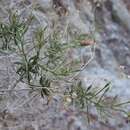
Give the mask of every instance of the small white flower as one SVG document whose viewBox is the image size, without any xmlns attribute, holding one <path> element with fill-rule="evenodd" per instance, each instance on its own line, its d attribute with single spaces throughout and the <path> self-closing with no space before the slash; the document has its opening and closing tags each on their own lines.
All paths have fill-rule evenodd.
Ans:
<svg viewBox="0 0 130 130">
<path fill-rule="evenodd" d="M 70 97 L 66 97 L 66 101 L 68 104 L 72 102 L 70 101 L 72 101 Z"/>
<path fill-rule="evenodd" d="M 130 79 L 130 75 L 128 75 L 127 78 Z"/>
<path fill-rule="evenodd" d="M 125 69 L 125 66 L 121 65 L 120 64 L 120 69 Z"/>
</svg>

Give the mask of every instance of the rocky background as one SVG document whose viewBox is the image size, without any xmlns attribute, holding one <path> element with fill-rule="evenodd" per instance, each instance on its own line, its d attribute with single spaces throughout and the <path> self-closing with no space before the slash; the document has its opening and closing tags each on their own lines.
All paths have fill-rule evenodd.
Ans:
<svg viewBox="0 0 130 130">
<path fill-rule="evenodd" d="M 40 25 L 44 27 L 47 26 L 51 29 L 51 28 L 55 23 L 63 32 L 66 28 L 66 25 L 70 27 L 72 31 L 83 33 L 88 33 L 93 32 L 96 39 L 96 45 L 94 58 L 88 65 L 86 69 L 82 72 L 81 77 L 83 83 L 88 87 L 91 83 L 95 86 L 103 86 L 106 82 L 111 81 L 112 85 L 112 89 L 109 95 L 112 96 L 117 95 L 123 100 L 130 100 L 130 0 L 0 0 L 0 20 L 6 22 L 8 18 L 8 10 L 17 10 L 24 20 L 31 14 L 35 16 L 35 20 L 32 24 L 33 30 L 35 27 Z M 86 120 L 82 118 L 81 119 L 82 115 L 78 115 L 75 111 L 63 109 L 59 97 L 55 97 L 56 100 L 52 102 L 47 106 L 45 101 L 39 96 L 32 95 L 26 91 L 20 91 L 12 93 L 0 93 L 0 130 L 130 130 L 130 124 L 127 118 L 120 114 L 115 114 L 115 119 L 112 118 L 108 120 L 103 121 L 98 119 L 98 117 L 94 114 L 92 117 L 92 123 L 88 124 Z M 0 52 L 0 88 L 3 89 L 12 87 L 16 78 L 16 76 L 12 68 L 13 68 L 11 62 L 17 57 L 14 55 L 7 55 Z M 83 54 L 83 61 L 87 61 L 91 56 L 91 52 L 90 48 L 86 48 L 82 50 Z M 20 83 L 22 84 L 18 84 L 19 88 L 23 88 L 24 84 Z M 130 107 L 126 108 L 130 110 Z"/>
</svg>

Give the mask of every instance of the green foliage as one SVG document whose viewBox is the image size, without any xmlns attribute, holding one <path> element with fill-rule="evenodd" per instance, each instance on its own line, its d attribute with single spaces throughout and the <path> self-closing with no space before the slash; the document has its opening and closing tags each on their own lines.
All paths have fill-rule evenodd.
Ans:
<svg viewBox="0 0 130 130">
<path fill-rule="evenodd" d="M 51 96 L 54 91 L 54 87 L 52 84 L 56 81 L 57 82 L 65 81 L 69 77 L 73 76 L 76 72 L 80 71 L 80 68 L 75 67 L 80 65 L 79 59 L 69 59 L 68 52 L 78 48 L 82 47 L 81 42 L 82 40 L 86 40 L 86 38 L 90 39 L 94 39 L 93 36 L 86 35 L 77 35 L 72 39 L 68 41 L 63 41 L 64 37 L 60 37 L 60 32 L 54 30 L 53 33 L 47 34 L 47 27 L 45 28 L 38 27 L 34 33 L 34 38 L 33 43 L 30 45 L 32 50 L 28 49 L 26 41 L 26 35 L 29 30 L 29 26 L 31 23 L 27 21 L 21 21 L 19 16 L 15 13 L 11 13 L 9 16 L 9 23 L 0 22 L 0 38 L 2 42 L 0 46 L 1 51 L 11 51 L 17 54 L 19 60 L 13 63 L 16 67 L 16 73 L 18 74 L 20 81 L 26 83 L 32 90 L 36 89 L 36 88 L 40 90 L 41 97 L 47 97 Z M 109 88 L 110 83 L 106 84 L 102 89 L 95 90 L 91 85 L 86 89 L 82 87 L 80 80 L 77 84 L 76 80 L 72 80 L 69 86 L 70 90 L 65 93 L 71 100 L 75 107 L 82 109 L 88 108 L 90 106 L 94 106 L 100 113 L 102 112 L 106 113 L 107 110 L 108 114 L 110 110 L 112 110 L 124 112 L 124 110 L 120 109 L 120 106 L 130 103 L 130 102 L 118 103 L 116 97 L 112 98 L 111 102 L 108 103 L 106 99 L 107 92 L 109 91 L 110 87 Z"/>
<path fill-rule="evenodd" d="M 24 35 L 28 29 L 28 27 L 25 22 L 21 22 L 20 19 L 17 14 L 13 14 L 11 13 L 9 17 L 9 22 L 8 24 L 0 23 L 0 38 L 1 38 L 3 43 L 2 48 L 3 49 L 11 49 L 12 45 L 14 44 L 18 46 L 21 46 L 19 45 L 20 43 L 18 42 L 21 42 Z"/>
<path fill-rule="evenodd" d="M 71 102 L 70 105 L 73 105 L 82 111 L 82 110 L 88 112 L 92 109 L 95 108 L 97 112 L 98 113 L 103 117 L 113 117 L 112 112 L 119 112 L 124 113 L 127 117 L 129 115 L 127 111 L 123 106 L 129 105 L 130 103 L 130 101 L 119 103 L 119 99 L 118 96 L 112 97 L 108 97 L 107 95 L 110 90 L 110 82 L 105 85 L 105 86 L 100 89 L 95 87 L 91 85 L 86 88 L 83 87 L 81 81 L 80 81 L 77 83 L 72 85 L 70 89 L 65 92 L 65 97 L 67 96 L 69 97 Z"/>
<path fill-rule="evenodd" d="M 51 89 L 50 90 L 50 85 L 53 80 L 58 80 L 60 77 L 60 80 L 64 79 L 64 77 L 66 77 L 75 72 L 74 68 L 72 71 L 72 66 L 70 65 L 69 60 L 67 57 L 68 53 L 68 49 L 69 50 L 76 48 L 80 46 L 80 40 L 73 40 L 68 42 L 68 43 L 63 41 L 61 37 L 59 37 L 60 33 L 55 30 L 54 31 L 53 33 L 47 35 L 46 31 L 48 27 L 44 28 L 38 27 L 34 33 L 34 38 L 31 51 L 27 48 L 26 41 L 26 35 L 29 30 L 29 28 L 28 21 L 21 21 L 19 16 L 15 13 L 11 13 L 9 16 L 9 22 L 7 23 L 2 23 L 1 21 L 0 32 L 0 37 L 2 41 L 1 50 L 1 51 L 10 50 L 13 48 L 13 52 L 17 54 L 18 54 L 20 61 L 19 59 L 16 63 L 15 61 L 14 64 L 17 68 L 16 72 L 19 76 L 21 81 L 26 83 L 32 88 L 37 87 L 41 88 L 41 96 L 44 97 L 43 95 L 49 96 Z M 80 38 L 81 36 L 83 40 L 83 38 L 81 35 Z"/>
</svg>

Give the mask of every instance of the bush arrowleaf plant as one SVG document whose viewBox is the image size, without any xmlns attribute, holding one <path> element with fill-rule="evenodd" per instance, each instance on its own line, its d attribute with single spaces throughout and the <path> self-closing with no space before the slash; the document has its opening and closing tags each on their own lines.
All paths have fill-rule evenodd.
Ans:
<svg viewBox="0 0 130 130">
<path fill-rule="evenodd" d="M 26 41 L 26 36 L 32 23 L 27 21 L 33 18 L 32 17 L 25 21 L 21 21 L 20 16 L 17 15 L 17 13 L 10 13 L 9 17 L 9 21 L 7 23 L 3 22 L 0 22 L 0 37 L 1 43 L 0 48 L 1 52 L 9 52 L 16 53 L 19 58 L 19 60 L 13 63 L 16 67 L 16 72 L 20 80 L 19 81 L 27 84 L 30 89 L 34 90 L 34 91 L 38 89 L 41 97 L 48 97 L 52 96 L 56 92 L 54 88 L 54 83 L 63 81 L 68 85 L 69 89 L 66 89 L 63 93 L 63 97 L 65 102 L 69 101 L 69 105 L 75 105 L 77 108 L 88 111 L 89 106 L 93 106 L 101 113 L 109 113 L 109 111 L 113 110 L 128 113 L 123 110 L 120 107 L 123 105 L 130 103 L 130 102 L 118 103 L 116 96 L 111 99 L 111 102 L 108 103 L 106 99 L 107 92 L 110 90 L 110 83 L 107 83 L 103 88 L 99 89 L 95 89 L 92 85 L 85 89 L 82 85 L 81 81 L 79 79 L 78 81 L 74 79 L 69 81 L 70 78 L 76 73 L 81 71 L 81 64 L 79 58 L 75 59 L 69 57 L 69 53 L 74 49 L 78 49 L 90 45 L 94 46 L 95 42 L 93 36 L 84 34 L 82 35 L 77 35 L 69 41 L 65 41 L 63 36 L 62 38 L 60 32 L 55 30 L 51 33 L 47 34 L 47 27 L 43 28 L 39 26 L 33 33 L 33 41 L 28 50 L 28 45 Z M 60 90 L 60 85 L 59 88 Z"/>
</svg>

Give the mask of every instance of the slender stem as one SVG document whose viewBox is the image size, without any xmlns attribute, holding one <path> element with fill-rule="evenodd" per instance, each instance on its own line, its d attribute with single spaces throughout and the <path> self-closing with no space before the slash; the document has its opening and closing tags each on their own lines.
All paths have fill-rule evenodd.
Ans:
<svg viewBox="0 0 130 130">
<path fill-rule="evenodd" d="M 114 107 L 122 106 L 123 105 L 130 104 L 130 101 L 126 101 L 128 102 L 124 102 L 117 104 L 115 104 Z"/>
<path fill-rule="evenodd" d="M 27 75 L 28 83 L 30 83 L 30 79 L 28 66 L 28 61 L 27 56 L 24 49 L 23 41 L 21 41 L 21 50 L 23 54 L 23 56 L 25 63 L 26 67 L 26 71 Z"/>
</svg>

